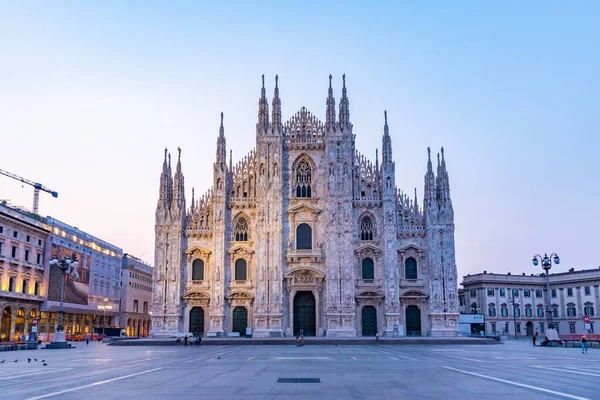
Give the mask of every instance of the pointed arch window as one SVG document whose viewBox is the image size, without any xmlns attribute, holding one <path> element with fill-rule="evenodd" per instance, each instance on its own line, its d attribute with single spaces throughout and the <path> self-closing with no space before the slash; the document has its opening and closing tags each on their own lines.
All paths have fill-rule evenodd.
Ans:
<svg viewBox="0 0 600 400">
<path fill-rule="evenodd" d="M 309 198 L 312 197 L 312 186 L 311 188 L 312 173 L 310 165 L 306 161 L 302 160 L 298 164 L 296 172 L 296 197 L 305 197 Z"/>
<path fill-rule="evenodd" d="M 192 280 L 196 281 L 200 281 L 204 280 L 204 261 L 200 259 L 195 259 L 192 265 Z"/>
<path fill-rule="evenodd" d="M 238 281 L 245 281 L 247 278 L 247 264 L 246 260 L 242 259 L 238 259 L 235 263 L 235 280 Z"/>
<path fill-rule="evenodd" d="M 296 234 L 296 249 L 301 250 L 305 250 L 312 249 L 312 229 L 309 224 L 303 223 L 297 227 Z"/>
<path fill-rule="evenodd" d="M 373 259 L 369 258 L 365 258 L 362 262 L 362 279 L 365 280 L 373 280 L 374 278 L 374 264 Z"/>
<path fill-rule="evenodd" d="M 233 236 L 233 240 L 236 241 L 244 241 L 242 242 L 248 241 L 248 223 L 246 218 L 242 216 L 237 218 L 234 228 Z"/>
<path fill-rule="evenodd" d="M 365 241 L 369 240 L 373 240 L 373 224 L 372 220 L 370 216 L 364 216 L 361 221 L 360 226 L 360 239 Z"/>
<path fill-rule="evenodd" d="M 405 262 L 405 279 L 418 279 L 417 268 L 417 263 L 415 259 L 413 257 L 409 257 Z"/>
</svg>

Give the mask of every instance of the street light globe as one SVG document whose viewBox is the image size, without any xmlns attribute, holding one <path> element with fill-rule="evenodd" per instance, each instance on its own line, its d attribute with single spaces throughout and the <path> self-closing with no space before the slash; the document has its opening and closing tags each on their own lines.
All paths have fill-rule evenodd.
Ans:
<svg viewBox="0 0 600 400">
<path fill-rule="evenodd" d="M 539 262 L 537 258 L 538 257 L 534 257 L 532 260 L 534 266 L 538 266 Z"/>
<path fill-rule="evenodd" d="M 559 263 L 560 265 L 560 259 L 556 254 L 554 258 L 554 263 L 558 265 Z"/>
</svg>

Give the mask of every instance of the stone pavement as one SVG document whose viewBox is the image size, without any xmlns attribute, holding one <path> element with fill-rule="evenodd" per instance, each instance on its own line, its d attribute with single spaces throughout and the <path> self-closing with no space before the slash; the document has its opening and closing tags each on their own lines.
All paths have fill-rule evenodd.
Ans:
<svg viewBox="0 0 600 400">
<path fill-rule="evenodd" d="M 362 345 L 253 346 L 153 347 L 121 347 L 92 343 L 88 346 L 78 342 L 74 350 L 35 350 L 4 353 L 0 356 L 0 383 L 0 396 L 3 400 L 22 399 L 159 399 L 340 399 L 528 399 L 600 399 L 600 349 L 584 354 L 573 348 L 546 348 L 517 343 L 493 346 L 485 345 L 428 345 L 400 346 Z M 26 357 L 46 359 L 47 367 L 36 361 L 27 363 Z M 301 378 L 312 378 L 305 383 Z"/>
</svg>

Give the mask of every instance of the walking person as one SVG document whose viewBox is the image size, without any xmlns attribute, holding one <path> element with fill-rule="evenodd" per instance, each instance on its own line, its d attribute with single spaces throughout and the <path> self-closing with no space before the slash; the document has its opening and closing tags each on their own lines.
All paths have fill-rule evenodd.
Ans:
<svg viewBox="0 0 600 400">
<path fill-rule="evenodd" d="M 533 346 L 536 346 L 536 335 L 532 335 L 532 340 Z"/>
<path fill-rule="evenodd" d="M 86 346 L 89 345 L 90 340 L 90 336 L 88 335 L 86 335 L 85 342 L 86 342 Z"/>
<path fill-rule="evenodd" d="M 582 354 L 585 352 L 587 355 L 587 336 L 584 334 L 581 338 Z"/>
<path fill-rule="evenodd" d="M 188 346 L 188 337 L 187 334 L 184 338 L 184 346 Z"/>
</svg>

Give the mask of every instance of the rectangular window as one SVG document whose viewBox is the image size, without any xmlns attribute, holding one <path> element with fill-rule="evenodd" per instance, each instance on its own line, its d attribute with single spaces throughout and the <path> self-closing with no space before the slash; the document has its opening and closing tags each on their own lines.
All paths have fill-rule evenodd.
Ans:
<svg viewBox="0 0 600 400">
<path fill-rule="evenodd" d="M 41 262 L 42 258 L 40 257 L 43 256 L 39 253 L 37 253 L 36 262 L 39 265 L 43 264 Z"/>
<path fill-rule="evenodd" d="M 557 289 L 551 289 L 551 297 L 555 298 L 557 297 L 556 290 Z"/>
<path fill-rule="evenodd" d="M 0 234 L 2 234 L 4 229 L 4 227 L 0 226 Z"/>
<path fill-rule="evenodd" d="M 525 309 L 525 313 L 526 317 L 530 318 L 531 316 L 532 318 L 532 311 L 531 307 L 526 307 Z"/>
<path fill-rule="evenodd" d="M 16 238 L 18 237 L 18 232 L 17 231 L 13 231 L 13 237 Z"/>
<path fill-rule="evenodd" d="M 0 242 L 0 256 L 3 252 L 3 248 L 2 250 L 3 247 L 3 243 L 1 242 Z"/>
<path fill-rule="evenodd" d="M 16 246 L 12 246 L 12 252 L 11 254 L 12 258 L 16 258 L 17 256 L 17 248 Z"/>
<path fill-rule="evenodd" d="M 500 297 L 505 297 L 506 295 L 506 290 L 504 288 L 500 288 Z"/>
<path fill-rule="evenodd" d="M 519 335 L 521 332 L 521 323 L 517 323 L 516 326 L 516 330 Z"/>
<path fill-rule="evenodd" d="M 496 334 L 496 323 L 491 323 L 491 328 L 492 334 Z"/>
<path fill-rule="evenodd" d="M 144 302 L 143 305 L 143 313 L 146 313 L 144 314 L 148 313 L 148 302 Z"/>
<path fill-rule="evenodd" d="M 29 242 L 30 242 L 30 238 L 31 240 L 30 235 L 27 235 L 26 237 L 26 241 Z"/>
<path fill-rule="evenodd" d="M 537 310 L 537 316 L 539 317 L 543 317 L 544 315 L 544 311 L 542 307 L 538 307 Z"/>
<path fill-rule="evenodd" d="M 24 261 L 29 261 L 29 250 L 25 250 L 24 259 Z"/>
<path fill-rule="evenodd" d="M 583 289 L 585 290 L 585 295 L 591 295 L 591 291 L 589 286 L 587 286 Z"/>
<path fill-rule="evenodd" d="M 590 304 L 592 303 L 588 303 L 584 308 L 584 315 L 589 316 L 594 316 L 594 310 L 593 305 Z"/>
<path fill-rule="evenodd" d="M 470 296 L 471 298 L 475 298 L 477 294 L 477 293 L 476 289 L 471 289 L 470 292 Z"/>
<path fill-rule="evenodd" d="M 518 297 L 519 295 L 519 290 L 517 289 L 512 289 L 512 296 L 514 297 Z"/>
<path fill-rule="evenodd" d="M 490 296 L 494 296 L 494 288 L 488 288 L 487 291 L 487 295 Z"/>
<path fill-rule="evenodd" d="M 552 311 L 552 316 L 555 318 L 559 317 L 558 316 L 558 308 L 553 308 Z"/>
<path fill-rule="evenodd" d="M 133 305 L 133 312 L 136 313 L 138 312 L 138 300 L 134 300 Z"/>
<path fill-rule="evenodd" d="M 23 280 L 22 285 L 22 292 L 23 294 L 27 294 L 28 288 L 28 280 Z"/>
<path fill-rule="evenodd" d="M 42 246 L 42 240 L 40 239 L 38 239 L 38 246 Z"/>
<path fill-rule="evenodd" d="M 567 296 L 572 297 L 573 295 L 573 290 L 572 288 L 568 288 L 567 291 Z"/>
<path fill-rule="evenodd" d="M 506 321 L 505 326 L 504 332 L 507 334 L 508 334 L 509 328 L 509 323 L 507 322 Z"/>
<path fill-rule="evenodd" d="M 540 333 L 544 333 L 545 327 L 543 322 L 539 323 L 539 325 Z"/>
<path fill-rule="evenodd" d="M 528 289 L 524 289 L 523 294 L 525 298 L 530 298 L 530 290 Z"/>
<path fill-rule="evenodd" d="M 536 298 L 542 298 L 543 294 L 542 290 L 539 290 L 539 289 L 535 291 L 535 294 Z"/>
<path fill-rule="evenodd" d="M 501 310 L 501 316 L 504 317 L 508 317 L 508 308 L 506 307 L 502 307 Z"/>
</svg>

